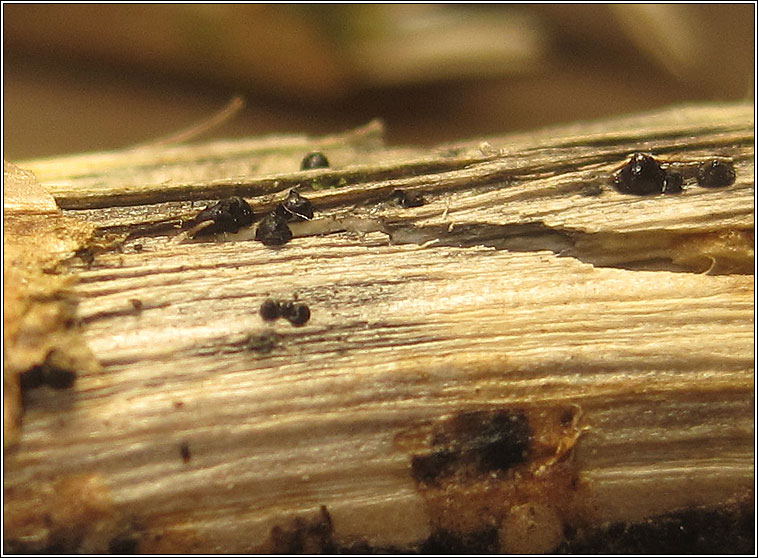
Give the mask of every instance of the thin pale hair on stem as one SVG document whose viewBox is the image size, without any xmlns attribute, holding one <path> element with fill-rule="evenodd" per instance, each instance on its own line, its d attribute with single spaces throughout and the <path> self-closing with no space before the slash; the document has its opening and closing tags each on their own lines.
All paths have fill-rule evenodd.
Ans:
<svg viewBox="0 0 758 558">
<path fill-rule="evenodd" d="M 222 109 L 211 116 L 176 132 L 170 134 L 166 136 L 138 144 L 134 148 L 139 149 L 181 144 L 195 139 L 234 118 L 245 107 L 245 102 L 242 96 L 237 95 L 228 102 Z"/>
</svg>

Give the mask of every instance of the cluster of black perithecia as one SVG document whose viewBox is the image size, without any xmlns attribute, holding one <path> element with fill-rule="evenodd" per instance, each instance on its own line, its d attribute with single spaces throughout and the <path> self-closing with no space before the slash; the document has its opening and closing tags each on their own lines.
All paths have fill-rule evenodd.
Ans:
<svg viewBox="0 0 758 558">
<path fill-rule="evenodd" d="M 287 198 L 261 220 L 256 230 L 255 239 L 267 246 L 282 246 L 291 240 L 293 236 L 288 224 L 290 222 L 309 220 L 313 218 L 314 212 L 312 203 L 292 189 Z M 220 201 L 213 205 L 206 208 L 185 225 L 193 227 L 195 236 L 214 234 L 224 232 L 236 233 L 241 228 L 253 224 L 254 212 L 246 201 L 238 197 L 232 197 Z"/>
<path fill-rule="evenodd" d="M 293 235 L 288 222 L 309 220 L 313 218 L 314 212 L 312 203 L 294 190 L 291 190 L 286 200 L 279 204 L 273 211 L 266 215 L 260 223 L 256 231 L 255 239 L 267 246 L 282 246 L 291 240 Z"/>
<path fill-rule="evenodd" d="M 235 196 L 221 200 L 199 212 L 195 217 L 184 224 L 185 228 L 191 228 L 190 232 L 193 236 L 210 235 L 220 233 L 236 233 L 242 228 L 252 224 L 255 216 L 251 207 L 243 198 Z M 313 206 L 310 201 L 303 197 L 296 190 L 290 190 L 287 198 L 261 220 L 255 232 L 255 239 L 270 247 L 281 246 L 292 240 L 293 235 L 288 223 L 298 221 L 312 220 L 314 213 Z M 329 162 L 321 152 L 311 152 L 301 161 L 301 171 L 329 167 Z"/>
<path fill-rule="evenodd" d="M 234 196 L 219 201 L 203 210 L 187 224 L 196 228 L 195 235 L 207 235 L 225 232 L 236 233 L 243 227 L 251 225 L 254 219 L 254 212 L 248 203 L 240 197 Z"/>
<path fill-rule="evenodd" d="M 264 217 L 256 230 L 255 239 L 270 247 L 281 246 L 290 241 L 293 235 L 288 223 L 297 221 L 312 220 L 314 213 L 313 204 L 294 190 L 290 190 L 288 197 L 271 212 Z M 329 167 L 329 162 L 321 152 L 312 152 L 305 156 L 301 163 L 301 170 L 307 170 Z"/>
<path fill-rule="evenodd" d="M 635 153 L 631 158 L 615 175 L 612 182 L 615 189 L 620 193 L 643 196 L 662 194 L 680 194 L 683 190 L 684 178 L 681 173 L 674 170 L 671 164 L 657 159 L 651 155 L 642 153 Z M 721 188 L 729 186 L 734 183 L 736 176 L 733 165 L 729 160 L 712 159 L 698 165 L 696 177 L 698 185 L 707 188 Z"/>
<path fill-rule="evenodd" d="M 310 308 L 305 304 L 292 301 L 279 301 L 271 299 L 267 299 L 262 304 L 259 310 L 261 317 L 266 321 L 274 321 L 279 318 L 286 318 L 293 326 L 303 326 L 310 318 Z"/>
</svg>

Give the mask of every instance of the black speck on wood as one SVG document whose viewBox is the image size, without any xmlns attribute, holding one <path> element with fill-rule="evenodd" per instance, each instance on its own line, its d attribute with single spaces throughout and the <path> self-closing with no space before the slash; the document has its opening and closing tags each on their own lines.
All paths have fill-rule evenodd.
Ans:
<svg viewBox="0 0 758 558">
<path fill-rule="evenodd" d="M 182 458 L 182 461 L 186 464 L 187 462 L 188 464 L 191 459 L 191 455 L 189 445 L 187 442 L 183 442 L 180 446 L 180 454 Z"/>
<path fill-rule="evenodd" d="M 404 208 L 418 207 L 423 206 L 425 202 L 423 198 L 420 194 L 412 192 L 408 192 L 398 189 L 392 192 L 391 197 L 399 205 Z"/>
</svg>

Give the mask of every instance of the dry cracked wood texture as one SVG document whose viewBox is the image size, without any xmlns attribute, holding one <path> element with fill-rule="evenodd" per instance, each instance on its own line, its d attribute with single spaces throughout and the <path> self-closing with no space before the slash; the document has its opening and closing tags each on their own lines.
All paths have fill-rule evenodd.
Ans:
<svg viewBox="0 0 758 558">
<path fill-rule="evenodd" d="M 752 549 L 753 482 L 754 146 L 752 104 L 685 107 L 592 123 L 420 150 L 384 147 L 378 122 L 344 135 L 323 138 L 281 137 L 138 149 L 24 162 L 63 210 L 62 215 L 94 230 L 94 237 L 56 272 L 73 282 L 59 296 L 79 304 L 67 330 L 85 342 L 99 366 L 79 368 L 73 388 L 24 390 L 21 429 L 5 457 L 5 550 L 157 553 L 399 551 L 545 552 L 735 550 Z M 296 186 L 317 208 L 314 220 L 291 225 L 295 237 L 282 248 L 270 248 L 253 240 L 255 227 L 193 239 L 182 226 L 208 203 L 234 194 L 246 198 L 259 219 Z M 609 177 L 636 151 L 652 152 L 682 173 L 686 189 L 681 195 L 629 196 L 612 190 Z M 263 321 L 257 310 L 267 297 L 307 303 L 312 318 L 303 326 Z M 723 190 L 697 187 L 697 165 L 717 155 L 733 161 L 737 181 Z M 301 157 L 311 149 L 326 152 L 331 168 L 298 172 Z M 396 188 L 424 196 L 424 206 L 402 208 L 390 198 Z M 6 387 L 19 379 L 6 368 Z"/>
</svg>

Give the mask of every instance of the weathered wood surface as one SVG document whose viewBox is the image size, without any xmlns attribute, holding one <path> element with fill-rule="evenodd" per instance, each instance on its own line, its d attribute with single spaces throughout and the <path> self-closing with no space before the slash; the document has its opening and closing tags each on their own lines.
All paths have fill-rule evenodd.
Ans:
<svg viewBox="0 0 758 558">
<path fill-rule="evenodd" d="M 101 369 L 81 373 L 70 391 L 38 389 L 27 392 L 20 440 L 5 457 L 5 536 L 10 548 L 100 551 L 131 546 L 142 552 L 255 552 L 370 547 L 407 549 L 448 536 L 456 540 L 488 539 L 487 551 L 530 552 L 566 549 L 608 521 L 632 521 L 700 506 L 753 505 L 754 220 L 753 109 L 751 105 L 692 107 L 419 151 L 382 147 L 380 125 L 329 138 L 276 138 L 135 150 L 21 163 L 33 171 L 69 217 L 95 225 L 98 235 L 83 261 L 72 259 L 80 329 Z M 211 199 L 242 194 L 260 216 L 298 184 L 317 209 L 314 221 L 293 226 L 296 238 L 278 250 L 251 240 L 255 226 L 237 233 L 192 240 L 179 228 Z M 611 190 L 608 177 L 635 151 L 648 151 L 678 164 L 688 189 L 679 196 L 628 197 Z M 264 299 L 296 297 L 310 306 L 312 318 L 304 327 L 264 322 L 256 312 Z M 738 179 L 729 189 L 697 188 L 693 173 L 699 161 L 715 156 L 733 159 Z M 299 161 L 312 148 L 326 151 L 333 168 L 298 173 Z M 394 188 L 423 193 L 425 206 L 403 209 L 388 201 Z M 491 464 L 494 450 L 516 455 Z"/>
</svg>

